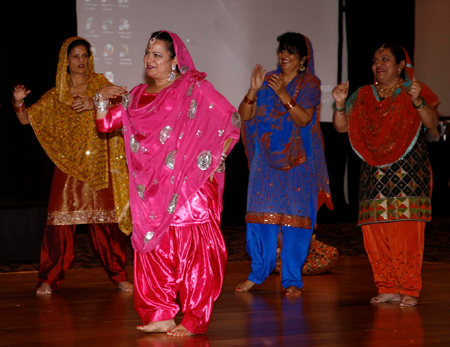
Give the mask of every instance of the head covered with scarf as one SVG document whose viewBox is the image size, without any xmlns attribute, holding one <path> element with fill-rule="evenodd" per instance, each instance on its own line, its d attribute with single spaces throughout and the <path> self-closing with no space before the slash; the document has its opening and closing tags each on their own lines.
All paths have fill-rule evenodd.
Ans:
<svg viewBox="0 0 450 347">
<path fill-rule="evenodd" d="M 127 233 L 131 233 L 131 220 L 128 207 L 127 171 L 123 138 L 116 133 L 107 135 L 97 133 L 95 126 L 93 110 L 77 113 L 71 108 L 73 99 L 70 89 L 70 73 L 68 69 L 68 62 L 69 46 L 76 41 L 83 41 L 87 43 L 79 45 L 90 47 L 89 42 L 82 37 L 72 37 L 65 40 L 60 50 L 57 71 L 54 88 L 45 93 L 40 100 L 28 109 L 31 123 L 40 143 L 54 163 L 65 173 L 88 184 L 90 188 L 96 190 L 108 188 L 109 182 L 109 171 L 111 167 L 116 212 L 121 230 Z M 86 88 L 84 95 L 93 97 L 99 88 L 110 83 L 103 75 L 95 73 L 92 52 L 88 52 L 90 56 L 85 75 Z"/>
<path fill-rule="evenodd" d="M 137 85 L 131 92 L 131 100 L 128 105 L 126 115 L 123 119 L 125 140 L 131 144 L 126 148 L 130 175 L 130 195 L 133 220 L 133 231 L 132 240 L 134 249 L 138 252 L 144 253 L 152 250 L 167 231 L 177 213 L 199 189 L 214 172 L 219 187 L 220 205 L 224 183 L 224 172 L 215 172 L 220 165 L 224 142 L 228 138 L 234 139 L 232 147 L 239 137 L 240 125 L 240 117 L 233 106 L 205 80 L 206 74 L 196 70 L 192 59 L 183 41 L 174 33 L 162 31 L 168 33 L 172 39 L 177 60 L 178 69 L 181 75 L 169 86 L 158 93 L 154 101 L 142 107 L 138 107 L 139 98 L 146 89 L 146 84 Z"/>
<path fill-rule="evenodd" d="M 384 167 L 389 165 L 404 157 L 415 144 L 420 132 L 422 123 L 417 110 L 412 103 L 408 91 L 411 86 L 415 73 L 408 54 L 404 48 L 396 44 L 396 43 L 381 45 L 385 49 L 390 49 L 398 65 L 403 55 L 398 52 L 404 52 L 405 69 L 404 74 L 405 82 L 390 95 L 381 100 L 374 84 L 359 88 L 348 100 L 346 104 L 346 110 L 349 121 L 349 138 L 354 151 L 371 166 Z M 422 88 L 420 96 L 432 107 L 438 107 L 440 101 L 427 85 L 421 83 Z"/>
</svg>

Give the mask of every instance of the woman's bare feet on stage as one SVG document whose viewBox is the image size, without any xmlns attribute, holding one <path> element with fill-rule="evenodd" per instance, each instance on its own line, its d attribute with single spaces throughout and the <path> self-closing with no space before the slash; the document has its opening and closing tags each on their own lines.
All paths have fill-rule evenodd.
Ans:
<svg viewBox="0 0 450 347">
<path fill-rule="evenodd" d="M 370 302 L 372 304 L 384 303 L 393 302 L 397 302 L 401 300 L 401 298 L 400 294 L 381 293 L 381 294 L 378 295 L 372 298 Z"/>
<path fill-rule="evenodd" d="M 123 281 L 118 284 L 120 290 L 126 292 L 132 292 L 133 290 L 133 286 L 130 282 L 126 281 Z"/>
<path fill-rule="evenodd" d="M 36 293 L 41 295 L 46 294 L 51 294 L 52 292 L 51 286 L 50 285 L 46 283 L 42 283 L 38 289 L 37 289 Z"/>
<path fill-rule="evenodd" d="M 407 295 L 402 295 L 401 297 L 400 306 L 405 307 L 409 307 L 416 306 L 418 303 L 418 299 L 415 297 L 414 297 Z"/>
<path fill-rule="evenodd" d="M 195 335 L 189 331 L 181 324 L 180 324 L 168 332 L 167 331 L 167 335 L 177 337 L 185 337 Z"/>
<path fill-rule="evenodd" d="M 247 280 L 237 285 L 235 289 L 236 292 L 246 292 L 250 290 L 255 284 L 254 282 Z"/>
<path fill-rule="evenodd" d="M 137 326 L 137 329 L 143 332 L 148 333 L 155 333 L 168 332 L 176 326 L 174 319 L 170 319 L 172 320 L 159 321 L 151 322 L 143 326 Z"/>
<path fill-rule="evenodd" d="M 289 286 L 285 291 L 286 295 L 289 296 L 301 296 L 302 294 L 302 290 L 295 286 Z"/>
</svg>

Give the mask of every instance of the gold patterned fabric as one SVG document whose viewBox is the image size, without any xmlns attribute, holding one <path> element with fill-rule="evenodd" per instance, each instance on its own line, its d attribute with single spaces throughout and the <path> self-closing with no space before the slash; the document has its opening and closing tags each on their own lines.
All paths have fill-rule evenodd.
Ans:
<svg viewBox="0 0 450 347">
<path fill-rule="evenodd" d="M 336 264 L 339 257 L 339 251 L 334 247 L 327 245 L 320 241 L 316 240 L 316 235 L 312 234 L 308 255 L 303 266 L 302 271 L 302 275 L 312 275 L 321 274 L 330 271 L 332 267 Z M 277 251 L 276 266 L 275 271 L 281 273 L 282 266 L 281 255 L 282 245 L 282 241 L 279 236 L 278 240 Z"/>
<path fill-rule="evenodd" d="M 299 216 L 288 214 L 279 213 L 257 212 L 250 212 L 252 211 L 246 213 L 245 220 L 246 223 L 271 224 L 307 229 L 311 229 L 311 219 L 307 217 Z"/>
<path fill-rule="evenodd" d="M 66 174 L 56 166 L 54 171 L 51 192 L 48 206 L 47 225 L 72 225 L 83 224 L 106 223 L 118 223 L 115 211 L 113 190 L 111 183 L 107 189 L 95 190 L 91 189 L 86 183 Z"/>
<path fill-rule="evenodd" d="M 128 177 L 123 139 L 121 133 L 99 134 L 96 130 L 94 110 L 77 113 L 71 109 L 73 100 L 69 85 L 70 75 L 67 71 L 68 62 L 67 55 L 67 50 L 70 43 L 79 39 L 85 40 L 79 37 L 72 37 L 65 41 L 60 51 L 55 87 L 44 94 L 42 98 L 28 109 L 31 124 L 41 145 L 58 168 L 68 175 L 87 184 L 91 190 L 107 189 L 109 185 L 110 169 L 111 173 L 116 217 L 122 231 L 129 235 L 131 231 L 131 218 L 129 210 L 128 185 Z M 110 83 L 103 75 L 94 73 L 93 54 L 91 54 L 86 74 L 86 83 L 87 87 L 84 94 L 92 98 L 99 88 Z"/>
</svg>

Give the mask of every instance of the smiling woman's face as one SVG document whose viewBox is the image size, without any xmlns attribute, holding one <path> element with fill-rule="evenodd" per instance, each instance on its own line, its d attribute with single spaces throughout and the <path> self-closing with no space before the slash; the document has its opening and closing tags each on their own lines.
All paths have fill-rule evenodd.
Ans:
<svg viewBox="0 0 450 347">
<path fill-rule="evenodd" d="M 176 57 L 173 59 L 170 58 L 170 53 L 167 49 L 164 41 L 156 39 L 152 44 L 149 43 L 145 52 L 144 59 L 144 63 L 148 76 L 154 79 L 159 80 L 167 79 L 169 74 L 172 70 L 172 64 L 176 64 Z"/>
<path fill-rule="evenodd" d="M 285 72 L 298 72 L 300 67 L 300 63 L 305 61 L 305 58 L 301 58 L 298 53 L 289 53 L 288 49 L 283 49 L 278 52 L 279 65 L 280 65 L 282 71 Z"/>
<path fill-rule="evenodd" d="M 401 63 L 397 65 L 395 57 L 392 53 L 390 48 L 382 47 L 376 51 L 372 60 L 372 69 L 374 76 L 379 83 L 386 86 L 389 86 L 396 83 L 399 73 L 399 69 L 403 68 L 404 64 L 404 61 L 400 62 Z"/>
</svg>

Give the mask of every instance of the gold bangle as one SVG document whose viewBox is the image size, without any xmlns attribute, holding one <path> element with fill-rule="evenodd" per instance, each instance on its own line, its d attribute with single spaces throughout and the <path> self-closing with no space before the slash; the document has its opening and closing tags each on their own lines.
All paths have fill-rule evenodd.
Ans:
<svg viewBox="0 0 450 347">
<path fill-rule="evenodd" d="M 292 97 L 291 99 L 287 104 L 283 104 L 283 105 L 288 111 L 292 109 L 297 105 L 294 99 Z"/>
<path fill-rule="evenodd" d="M 247 96 L 246 94 L 243 101 L 247 104 L 250 105 L 254 104 L 257 99 L 256 97 L 255 100 L 250 100 Z"/>
</svg>

